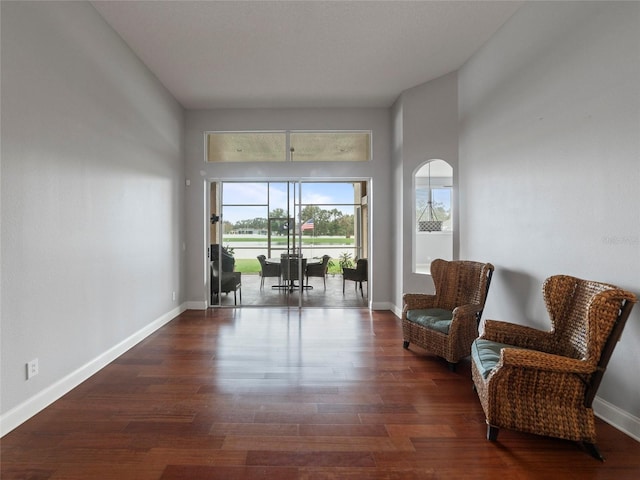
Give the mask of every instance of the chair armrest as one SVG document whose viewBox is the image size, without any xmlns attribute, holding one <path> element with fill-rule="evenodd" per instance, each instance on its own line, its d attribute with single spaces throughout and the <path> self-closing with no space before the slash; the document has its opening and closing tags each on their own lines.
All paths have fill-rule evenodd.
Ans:
<svg viewBox="0 0 640 480">
<path fill-rule="evenodd" d="M 465 305 L 459 306 L 453 310 L 453 314 L 448 334 L 452 342 L 456 343 L 460 341 L 463 341 L 462 338 L 467 338 L 470 345 L 470 342 L 478 336 L 478 325 L 476 313 L 483 308 L 478 304 L 469 304 Z M 465 344 L 467 340 L 464 340 Z"/>
<path fill-rule="evenodd" d="M 407 293 L 403 295 L 404 310 L 415 310 L 420 309 L 435 308 L 436 306 L 437 297 L 433 295 L 411 293 Z"/>
<path fill-rule="evenodd" d="M 488 319 L 484 323 L 484 330 L 480 337 L 481 338 L 497 342 L 534 350 L 549 351 L 551 347 L 553 336 L 551 332 L 539 330 L 534 328 L 522 325 Z"/>
<path fill-rule="evenodd" d="M 449 332 L 450 338 L 454 338 L 458 335 L 463 334 L 460 332 L 474 332 L 471 334 L 474 338 L 478 336 L 477 326 L 478 326 L 476 313 L 483 308 L 478 304 L 466 304 L 468 305 L 459 306 L 454 309 Z"/>
<path fill-rule="evenodd" d="M 505 348 L 501 350 L 501 357 L 499 362 L 496 367 L 496 370 L 503 366 L 510 367 L 520 367 L 535 370 L 565 373 L 590 374 L 596 370 L 596 365 L 590 363 L 585 361 L 543 352 L 531 350 L 512 348 Z"/>
<path fill-rule="evenodd" d="M 355 276 L 356 270 L 352 268 L 343 267 L 342 272 L 343 270 L 343 278 L 346 279 L 351 280 L 356 277 Z"/>
<path fill-rule="evenodd" d="M 465 305 L 457 306 L 453 311 L 453 319 L 460 316 L 471 316 L 475 318 L 476 314 L 483 308 L 480 304 L 469 304 Z"/>
</svg>

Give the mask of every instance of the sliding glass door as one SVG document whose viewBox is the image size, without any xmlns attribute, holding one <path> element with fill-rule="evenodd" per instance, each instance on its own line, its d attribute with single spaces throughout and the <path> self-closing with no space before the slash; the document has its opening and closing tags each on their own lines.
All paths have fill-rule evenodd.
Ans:
<svg viewBox="0 0 640 480">
<path fill-rule="evenodd" d="M 290 180 L 259 182 L 220 182 L 211 184 L 211 252 L 209 258 L 211 265 L 212 306 L 288 306 L 292 307 L 313 306 L 367 306 L 367 297 L 362 293 L 355 296 L 351 282 L 349 291 L 343 294 L 342 267 L 354 266 L 356 258 L 366 258 L 368 249 L 367 228 L 367 181 L 315 182 Z M 217 263 L 219 258 L 227 259 L 226 265 Z"/>
</svg>

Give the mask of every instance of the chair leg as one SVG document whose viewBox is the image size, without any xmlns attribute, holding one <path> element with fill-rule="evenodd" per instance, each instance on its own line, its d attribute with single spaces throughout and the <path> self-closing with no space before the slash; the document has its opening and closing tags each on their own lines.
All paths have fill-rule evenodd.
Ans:
<svg viewBox="0 0 640 480">
<path fill-rule="evenodd" d="M 583 445 L 586 451 L 593 457 L 603 462 L 605 461 L 605 459 L 600 452 L 596 445 L 593 443 L 584 442 Z"/>
<path fill-rule="evenodd" d="M 403 347 L 404 349 L 408 349 L 410 342 L 406 340 L 404 340 L 403 343 Z"/>
<path fill-rule="evenodd" d="M 496 441 L 498 436 L 499 430 L 499 428 L 488 424 L 487 427 L 487 440 L 492 441 Z"/>
<path fill-rule="evenodd" d="M 343 295 L 345 292 L 345 280 L 343 277 Z"/>
</svg>

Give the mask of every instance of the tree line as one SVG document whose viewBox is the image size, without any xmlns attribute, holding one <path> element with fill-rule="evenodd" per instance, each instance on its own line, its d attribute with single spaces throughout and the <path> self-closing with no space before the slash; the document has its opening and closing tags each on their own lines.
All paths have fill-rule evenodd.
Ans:
<svg viewBox="0 0 640 480">
<path fill-rule="evenodd" d="M 309 220 L 313 220 L 314 228 L 302 231 L 304 236 L 343 236 L 348 238 L 354 235 L 354 214 L 345 214 L 337 209 L 326 210 L 316 206 L 307 206 L 302 209 L 300 218 L 295 226 L 297 232 L 301 224 Z M 234 223 L 226 221 L 223 224 L 224 233 L 230 233 L 234 231 L 251 230 L 266 231 L 270 226 L 272 234 L 279 235 L 285 235 L 288 229 L 292 229 L 294 225 L 289 225 L 286 211 L 280 208 L 272 210 L 269 214 L 269 219 L 261 217 L 241 220 Z"/>
</svg>

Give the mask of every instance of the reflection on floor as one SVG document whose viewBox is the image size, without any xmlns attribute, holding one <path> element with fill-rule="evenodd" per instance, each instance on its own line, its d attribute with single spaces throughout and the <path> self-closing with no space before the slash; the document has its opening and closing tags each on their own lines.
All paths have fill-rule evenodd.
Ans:
<svg viewBox="0 0 640 480">
<path fill-rule="evenodd" d="M 321 277 L 310 277 L 308 284 L 314 288 L 304 289 L 302 296 L 302 304 L 306 307 L 322 307 L 357 308 L 368 307 L 368 287 L 367 282 L 363 283 L 363 297 L 352 281 L 347 280 L 344 295 L 342 291 L 343 285 L 341 275 L 329 275 L 326 279 L 326 291 Z M 287 289 L 271 288 L 278 283 L 277 278 L 265 278 L 264 289 L 260 288 L 260 276 L 256 274 L 250 274 L 242 273 L 242 300 L 238 294 L 238 306 L 298 306 L 300 295 L 298 290 L 291 292 Z M 221 294 L 221 306 L 234 306 L 234 296 L 232 291 L 230 294 Z"/>
<path fill-rule="evenodd" d="M 1 439 L 0 479 L 7 480 L 305 480 L 469 480 L 515 479 L 520 480 L 636 480 L 640 471 L 640 442 L 596 417 L 598 444 L 607 462 L 592 459 L 574 442 L 501 429 L 498 442 L 487 442 L 485 416 L 472 383 L 470 361 L 461 361 L 456 372 L 449 371 L 444 361 L 413 345 L 403 350 L 401 321 L 392 312 L 357 309 L 226 308 L 185 311 Z"/>
</svg>

